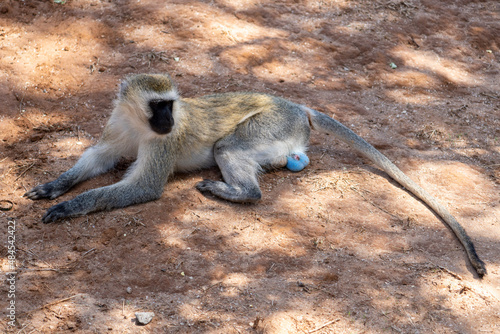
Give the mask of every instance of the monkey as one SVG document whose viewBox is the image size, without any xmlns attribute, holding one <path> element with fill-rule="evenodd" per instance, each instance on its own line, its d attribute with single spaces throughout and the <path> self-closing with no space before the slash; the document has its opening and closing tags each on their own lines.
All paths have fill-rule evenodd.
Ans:
<svg viewBox="0 0 500 334">
<path fill-rule="evenodd" d="M 250 92 L 234 92 L 215 94 L 194 98 L 181 98 L 174 82 L 168 74 L 135 74 L 127 77 L 121 82 L 111 115 L 97 144 L 87 149 L 73 167 L 53 181 L 35 187 L 24 195 L 33 200 L 44 198 L 54 199 L 66 192 L 76 184 L 110 170 L 123 157 L 130 156 L 136 158 L 120 182 L 84 192 L 72 199 L 50 207 L 41 219 L 45 223 L 98 211 L 115 209 L 158 199 L 162 194 L 169 176 L 176 172 L 186 172 L 217 166 L 221 171 L 223 181 L 204 180 L 195 185 L 198 190 L 232 202 L 243 203 L 256 203 L 262 196 L 258 179 L 260 174 L 271 169 L 287 167 L 295 171 L 302 170 L 309 161 L 306 154 L 311 130 L 318 130 L 329 134 L 346 143 L 359 154 L 370 160 L 407 190 L 423 202 L 448 225 L 463 246 L 472 265 L 480 278 L 487 273 L 485 263 L 478 257 L 473 243 L 460 223 L 431 195 L 407 176 L 383 154 L 347 127 L 323 113 L 285 99 L 267 94 Z"/>
</svg>

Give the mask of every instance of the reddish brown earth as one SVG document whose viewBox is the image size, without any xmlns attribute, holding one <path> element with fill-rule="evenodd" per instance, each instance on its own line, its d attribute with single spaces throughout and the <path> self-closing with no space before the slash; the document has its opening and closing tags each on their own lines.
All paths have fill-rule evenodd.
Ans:
<svg viewBox="0 0 500 334">
<path fill-rule="evenodd" d="M 65 2 L 3 0 L 0 6 L 0 199 L 13 201 L 13 210 L 0 212 L 2 271 L 8 272 L 8 221 L 16 221 L 16 327 L 8 325 L 8 283 L 0 290 L 1 331 L 24 333 L 500 333 L 500 6 L 498 1 L 364 0 L 312 1 L 222 0 L 204 1 L 108 1 L 86 0 Z M 220 172 L 215 169 L 174 176 L 158 201 L 109 212 L 97 213 L 44 226 L 39 220 L 47 208 L 86 190 L 119 181 L 128 165 L 125 161 L 112 172 L 82 184 L 56 200 L 32 201 L 22 197 L 27 189 L 53 179 L 73 165 L 84 149 L 97 141 L 109 115 L 119 81 L 129 73 L 170 72 L 185 97 L 242 90 L 272 93 L 331 114 L 367 139 L 446 205 L 469 232 L 490 273 L 482 280 L 475 276 L 458 241 L 435 215 L 376 168 L 328 136 L 313 134 L 310 150 L 311 165 L 300 174 L 279 170 L 261 177 L 264 199 L 256 205 L 239 205 L 202 196 L 193 186 L 204 178 L 220 179 Z M 154 320 L 146 326 L 136 326 L 134 312 L 154 311 Z"/>
</svg>

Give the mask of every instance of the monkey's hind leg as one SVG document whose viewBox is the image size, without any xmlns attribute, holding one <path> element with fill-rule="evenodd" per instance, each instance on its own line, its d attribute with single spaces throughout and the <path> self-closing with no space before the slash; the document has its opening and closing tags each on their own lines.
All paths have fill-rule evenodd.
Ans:
<svg viewBox="0 0 500 334">
<path fill-rule="evenodd" d="M 215 159 L 222 173 L 225 182 L 220 181 L 206 180 L 199 182 L 196 186 L 199 191 L 204 192 L 208 192 L 218 197 L 234 202 L 245 203 L 251 203 L 256 202 L 261 199 L 262 195 L 258 183 L 258 175 L 261 171 L 260 164 L 241 147 L 241 143 L 235 147 L 228 145 L 223 141 L 218 143 L 214 150 Z"/>
</svg>

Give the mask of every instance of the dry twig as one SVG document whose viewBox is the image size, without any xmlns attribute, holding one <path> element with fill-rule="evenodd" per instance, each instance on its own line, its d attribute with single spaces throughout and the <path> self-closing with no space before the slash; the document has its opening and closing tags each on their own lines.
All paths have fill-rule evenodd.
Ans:
<svg viewBox="0 0 500 334">
<path fill-rule="evenodd" d="M 80 293 L 69 297 L 57 300 L 41 306 L 32 310 L 25 312 L 19 315 L 19 316 L 23 316 L 39 310 L 41 310 L 47 307 L 48 307 L 70 300 L 79 296 L 83 294 L 81 294 Z"/>
<path fill-rule="evenodd" d="M 315 328 L 315 329 L 309 331 L 306 333 L 310 334 L 320 330 L 330 325 L 339 321 L 340 321 L 340 318 L 338 318 L 327 322 L 320 326 Z"/>
<path fill-rule="evenodd" d="M 14 181 L 16 181 L 20 178 L 30 169 L 36 164 L 34 163 L 30 164 Z"/>
</svg>

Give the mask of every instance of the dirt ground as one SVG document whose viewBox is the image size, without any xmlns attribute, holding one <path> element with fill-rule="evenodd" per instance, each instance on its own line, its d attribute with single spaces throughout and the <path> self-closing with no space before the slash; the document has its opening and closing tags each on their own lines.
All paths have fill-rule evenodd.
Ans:
<svg viewBox="0 0 500 334">
<path fill-rule="evenodd" d="M 104 1 L 2 0 L 0 9 L 0 205 L 14 204 L 10 211 L 0 211 L 2 271 L 9 272 L 9 225 L 15 224 L 16 270 L 15 299 L 7 280 L 0 290 L 0 332 L 23 333 L 500 333 L 500 5 L 498 1 L 373 0 L 246 0 Z M 72 166 L 86 148 L 96 143 L 111 111 L 118 84 L 125 75 L 143 72 L 170 72 L 184 97 L 192 97 L 213 92 L 260 91 L 284 97 L 334 116 L 373 144 L 449 208 L 469 233 L 489 272 L 483 280 L 476 276 L 455 236 L 432 212 L 383 173 L 330 136 L 313 134 L 309 151 L 311 164 L 299 174 L 279 169 L 260 178 L 264 199 L 256 205 L 237 205 L 201 195 L 194 185 L 204 178 L 221 179 L 218 169 L 176 175 L 170 180 L 161 199 L 149 203 L 44 225 L 40 220 L 45 210 L 86 190 L 119 181 L 130 162 L 125 161 L 109 173 L 82 184 L 56 200 L 31 201 L 22 196 L 31 187 L 51 180 Z M 154 311 L 153 321 L 145 326 L 137 325 L 134 312 Z M 15 326 L 10 326 L 8 305 L 15 300 Z"/>
</svg>

